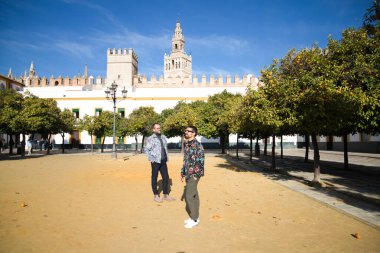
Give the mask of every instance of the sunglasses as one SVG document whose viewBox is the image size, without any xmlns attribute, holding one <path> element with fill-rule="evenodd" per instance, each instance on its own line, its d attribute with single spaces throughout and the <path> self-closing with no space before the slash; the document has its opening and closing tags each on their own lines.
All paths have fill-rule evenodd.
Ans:
<svg viewBox="0 0 380 253">
<path fill-rule="evenodd" d="M 189 130 L 185 130 L 185 133 L 188 132 L 194 133 L 194 131 Z"/>
</svg>

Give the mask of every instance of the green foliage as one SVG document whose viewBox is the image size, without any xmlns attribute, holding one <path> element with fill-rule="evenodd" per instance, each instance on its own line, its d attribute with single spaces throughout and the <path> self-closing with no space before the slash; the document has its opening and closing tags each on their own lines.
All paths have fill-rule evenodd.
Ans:
<svg viewBox="0 0 380 253">
<path fill-rule="evenodd" d="M 155 112 L 153 107 L 140 107 L 132 111 L 128 118 L 126 125 L 125 133 L 129 135 L 134 135 L 139 134 L 144 136 L 148 136 L 151 132 L 152 125 L 157 122 L 159 118 L 157 113 Z"/>
<path fill-rule="evenodd" d="M 340 123 L 340 130 L 347 133 L 359 131 L 376 134 L 379 133 L 380 123 L 380 108 L 379 104 L 380 84 L 380 46 L 379 36 L 376 37 L 368 36 L 367 31 L 363 29 L 353 30 L 355 29 L 347 29 L 342 34 L 342 38 L 340 41 L 329 38 L 327 52 L 328 62 L 330 66 L 330 73 L 340 93 L 346 92 L 347 103 L 341 103 L 346 114 L 351 115 L 351 118 L 344 119 L 345 124 Z M 379 25 L 373 29 L 379 34 Z"/>
<path fill-rule="evenodd" d="M 0 133 L 14 134 L 15 133 L 21 133 L 25 131 L 25 125 L 22 121 L 22 117 L 21 119 L 20 114 L 23 104 L 23 98 L 21 94 L 12 89 L 6 89 L 4 90 L 0 90 Z"/>
<path fill-rule="evenodd" d="M 83 131 L 83 130 L 88 132 L 92 136 L 95 130 L 95 116 L 90 116 L 86 114 L 87 115 L 84 115 L 83 119 L 79 120 L 77 127 L 77 129 Z"/>
<path fill-rule="evenodd" d="M 191 105 L 181 101 L 175 107 L 167 116 L 162 126 L 165 134 L 169 137 L 179 136 L 183 135 L 183 131 L 187 126 L 192 125 L 197 126 L 199 122 L 198 116 L 196 112 L 192 106 L 191 108 Z"/>
<path fill-rule="evenodd" d="M 274 100 L 269 100 L 264 88 L 259 88 L 258 90 L 248 89 L 246 94 L 243 98 L 242 105 L 243 105 L 242 112 L 242 118 L 244 121 L 245 129 L 249 129 L 249 132 L 254 132 L 261 133 L 265 136 L 275 132 L 281 124 L 277 109 L 275 106 Z"/>
<path fill-rule="evenodd" d="M 76 125 L 76 121 L 74 116 L 72 112 L 68 109 L 63 109 L 65 110 L 61 111 L 60 116 L 61 121 L 60 130 L 61 133 L 71 133 L 74 129 Z"/>
<path fill-rule="evenodd" d="M 109 111 L 103 111 L 99 116 L 94 118 L 93 125 L 93 134 L 100 137 L 113 136 L 113 112 Z"/>
<path fill-rule="evenodd" d="M 33 96 L 29 96 L 24 98 L 23 103 L 23 107 L 20 113 L 20 115 L 24 120 L 29 133 L 54 134 L 61 133 L 60 127 L 61 129 L 62 122 L 60 117 L 61 111 L 57 106 L 56 100 L 50 99 L 44 99 Z"/>
<path fill-rule="evenodd" d="M 222 92 L 209 97 L 207 104 L 208 104 L 205 111 L 205 122 L 209 125 L 209 129 L 208 133 L 206 137 L 217 137 L 221 135 L 221 134 L 225 135 L 229 135 L 230 129 L 232 127 L 230 119 L 231 110 L 238 101 L 242 95 L 236 94 L 228 93 L 226 89 Z"/>
<path fill-rule="evenodd" d="M 365 14 L 363 23 L 363 27 L 367 32 L 369 36 L 372 36 L 378 33 L 378 29 L 380 24 L 379 19 L 380 21 L 380 2 L 377 0 L 373 0 L 373 4 L 372 5 L 367 11 Z M 376 30 L 377 28 L 377 32 Z"/>
</svg>

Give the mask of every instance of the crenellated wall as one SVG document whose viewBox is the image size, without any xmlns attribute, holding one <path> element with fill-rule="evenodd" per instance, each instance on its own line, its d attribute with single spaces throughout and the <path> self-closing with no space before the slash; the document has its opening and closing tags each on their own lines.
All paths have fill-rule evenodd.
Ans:
<svg viewBox="0 0 380 253">
<path fill-rule="evenodd" d="M 214 75 L 210 75 L 208 79 L 204 74 L 200 76 L 195 75 L 192 77 L 179 78 L 171 77 L 164 79 L 162 75 L 158 78 L 153 74 L 149 79 L 146 75 L 133 76 L 133 87 L 139 88 L 148 87 L 150 88 L 155 87 L 230 87 L 228 86 L 237 87 L 246 87 L 248 86 L 257 87 L 259 82 L 257 78 L 253 76 L 249 75 L 243 75 L 241 79 L 239 75 L 232 76 L 228 75 L 224 78 L 220 75 L 216 77 Z"/>
<path fill-rule="evenodd" d="M 227 87 L 231 86 L 236 87 L 246 87 L 248 86 L 257 87 L 259 82 L 255 76 L 247 75 L 240 76 L 238 75 L 232 76 L 228 75 L 224 77 L 220 75 L 216 76 L 212 75 L 208 76 L 204 75 L 194 75 L 191 79 L 190 77 L 180 78 L 170 77 L 166 79 L 162 76 L 158 77 L 154 75 L 148 77 L 145 75 L 134 75 L 132 87 L 138 88 L 149 87 L 149 88 L 156 87 Z M 88 78 L 74 76 L 73 79 L 67 76 L 63 78 L 62 76 L 56 77 L 51 76 L 50 78 L 42 77 L 43 78 L 38 77 L 28 78 L 22 80 L 26 87 L 46 87 L 69 86 L 83 86 L 88 85 L 105 86 L 107 80 L 99 76 L 95 78 L 91 76 Z"/>
<path fill-rule="evenodd" d="M 22 80 L 26 87 L 45 87 L 66 86 L 84 86 L 90 84 L 95 84 L 95 80 L 94 82 L 93 80 L 94 83 L 90 83 L 90 78 L 78 77 L 74 76 L 72 79 L 67 76 L 64 78 L 60 76 L 56 78 L 52 75 L 50 78 L 34 76 L 35 77 L 29 78 L 25 78 Z M 101 79 L 100 77 L 100 82 L 102 82 Z M 96 79 L 97 82 L 99 80 L 97 79 Z"/>
</svg>

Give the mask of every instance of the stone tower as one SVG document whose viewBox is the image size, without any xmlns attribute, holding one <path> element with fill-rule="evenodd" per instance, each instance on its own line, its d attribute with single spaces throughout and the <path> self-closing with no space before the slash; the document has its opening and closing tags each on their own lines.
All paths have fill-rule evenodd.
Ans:
<svg viewBox="0 0 380 253">
<path fill-rule="evenodd" d="M 84 73 L 83 77 L 86 79 L 88 78 L 88 68 L 87 63 L 85 66 Z"/>
<path fill-rule="evenodd" d="M 172 39 L 172 49 L 170 55 L 165 54 L 164 59 L 164 79 L 173 78 L 178 78 L 183 79 L 192 77 L 192 57 L 186 53 L 185 48 L 185 39 L 183 35 L 179 19 L 178 19 L 176 23 L 176 27 Z"/>
<path fill-rule="evenodd" d="M 31 64 L 29 72 L 29 78 L 30 78 L 34 77 L 35 73 L 34 69 L 34 65 L 32 61 Z"/>
<path fill-rule="evenodd" d="M 106 84 L 107 86 L 111 85 L 114 81 L 120 87 L 132 87 L 133 76 L 138 74 L 138 57 L 131 48 L 129 49 L 107 49 L 107 69 Z"/>
</svg>

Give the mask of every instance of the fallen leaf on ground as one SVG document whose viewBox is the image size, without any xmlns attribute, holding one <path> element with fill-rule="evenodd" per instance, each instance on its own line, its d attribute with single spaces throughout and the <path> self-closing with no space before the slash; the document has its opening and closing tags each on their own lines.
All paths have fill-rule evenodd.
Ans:
<svg viewBox="0 0 380 253">
<path fill-rule="evenodd" d="M 220 220 L 221 218 L 221 216 L 219 215 L 213 215 L 212 218 L 214 220 Z"/>
</svg>

